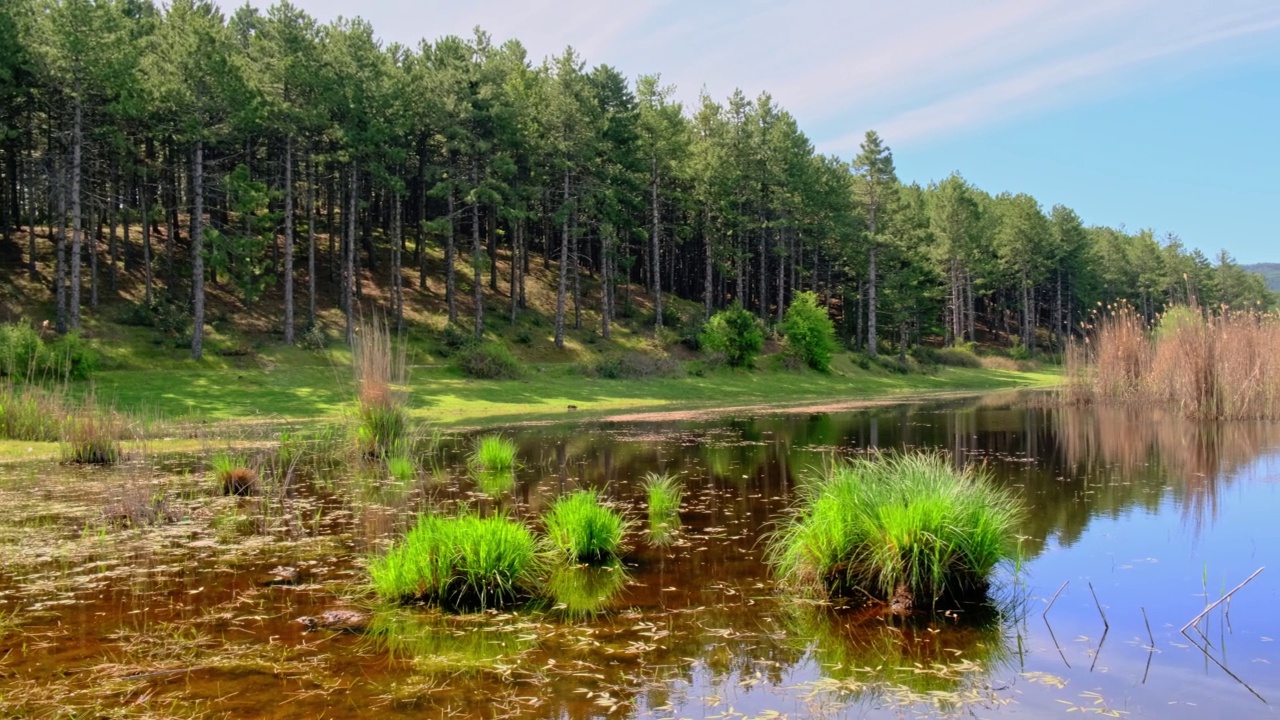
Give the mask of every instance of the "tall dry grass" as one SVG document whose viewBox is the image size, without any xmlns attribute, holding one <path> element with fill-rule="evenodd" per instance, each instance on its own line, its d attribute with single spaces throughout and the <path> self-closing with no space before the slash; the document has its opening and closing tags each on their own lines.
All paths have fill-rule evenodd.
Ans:
<svg viewBox="0 0 1280 720">
<path fill-rule="evenodd" d="M 1188 418 L 1222 420 L 1280 420 L 1280 317 L 1274 314 L 1245 311 L 1206 312 L 1194 307 L 1175 307 L 1163 315 L 1150 328 L 1133 308 L 1119 306 L 1109 309 L 1095 321 L 1083 343 L 1075 343 L 1066 354 L 1067 379 L 1063 392 L 1064 400 L 1077 404 L 1095 401 L 1170 405 Z"/>
<path fill-rule="evenodd" d="M 377 457 L 384 457 L 404 435 L 407 428 L 407 394 L 403 389 L 407 381 L 406 351 L 404 345 L 395 343 L 384 318 L 375 314 L 372 319 L 363 323 L 353 350 L 353 369 L 356 383 L 359 420 L 358 437 L 364 454 Z"/>
</svg>

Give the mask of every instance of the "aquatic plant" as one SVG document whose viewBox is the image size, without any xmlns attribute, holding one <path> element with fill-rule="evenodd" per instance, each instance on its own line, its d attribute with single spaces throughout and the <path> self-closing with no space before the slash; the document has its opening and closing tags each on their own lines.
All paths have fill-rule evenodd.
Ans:
<svg viewBox="0 0 1280 720">
<path fill-rule="evenodd" d="M 600 503 L 597 493 L 591 490 L 581 490 L 560 498 L 551 504 L 543 519 L 549 542 L 555 551 L 563 554 L 570 562 L 599 563 L 616 558 L 621 550 L 623 538 L 630 524 L 615 510 Z"/>
<path fill-rule="evenodd" d="M 47 388 L 34 384 L 19 384 L 4 379 L 0 384 L 0 438 L 33 442 L 56 442 L 62 439 L 64 424 L 76 405 L 68 396 L 65 385 Z"/>
<path fill-rule="evenodd" d="M 369 571 L 374 591 L 382 599 L 395 602 L 422 602 L 450 609 L 490 608 L 499 607 L 528 593 L 534 582 L 538 565 L 537 542 L 526 526 L 505 516 L 482 518 L 472 512 L 455 516 L 421 515 L 415 527 L 400 541 L 370 562 Z"/>
<path fill-rule="evenodd" d="M 668 543 L 680 525 L 679 509 L 683 492 L 680 482 L 675 476 L 650 472 L 646 475 L 643 486 L 647 496 L 648 516 L 648 533 L 651 541 L 659 545 Z"/>
<path fill-rule="evenodd" d="M 501 435 L 486 435 L 478 440 L 468 458 L 469 465 L 474 469 L 487 471 L 514 470 L 517 465 L 516 455 L 517 447 L 514 441 Z"/>
<path fill-rule="evenodd" d="M 476 489 L 486 495 L 496 498 L 511 490 L 515 483 L 515 474 L 510 470 L 473 470 L 472 476 L 476 484 Z"/>
<path fill-rule="evenodd" d="M 396 387 L 406 384 L 406 352 L 403 345 L 397 346 L 393 341 L 385 320 L 376 315 L 363 325 L 353 348 L 353 369 L 357 385 L 358 423 L 356 434 L 358 445 L 362 453 L 370 457 L 382 457 L 403 437 L 408 425 L 405 393 Z"/>
<path fill-rule="evenodd" d="M 826 476 L 801 486 L 799 507 L 770 537 L 767 556 L 783 584 L 808 594 L 891 602 L 900 609 L 980 596 L 986 591 L 990 574 L 999 563 L 1011 560 L 1016 552 L 1016 530 L 1022 515 L 1021 505 L 1012 495 L 992 485 L 984 474 L 973 468 L 957 472 L 944 457 L 936 454 L 910 454 L 853 460 L 834 466 Z"/>
<path fill-rule="evenodd" d="M 125 424 L 123 418 L 113 410 L 99 408 L 92 392 L 78 407 L 67 416 L 62 426 L 62 454 L 64 462 L 84 464 L 114 464 L 122 458 L 121 442 L 125 434 Z"/>
<path fill-rule="evenodd" d="M 258 472 L 249 467 L 249 462 L 247 458 L 223 451 L 214 454 L 210 462 L 213 476 L 224 494 L 242 496 L 252 494 L 257 490 Z"/>
<path fill-rule="evenodd" d="M 386 459 L 386 466 L 388 474 L 397 481 L 402 483 L 413 479 L 417 473 L 417 469 L 412 459 L 402 456 L 391 456 Z"/>
</svg>

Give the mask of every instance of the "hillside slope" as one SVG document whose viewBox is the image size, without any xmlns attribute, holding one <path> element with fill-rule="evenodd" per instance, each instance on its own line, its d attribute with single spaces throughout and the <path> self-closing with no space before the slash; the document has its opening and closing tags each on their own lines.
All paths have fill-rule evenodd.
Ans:
<svg viewBox="0 0 1280 720">
<path fill-rule="evenodd" d="M 1241 266 L 1247 271 L 1253 272 L 1261 275 L 1266 279 L 1269 289 L 1275 292 L 1280 292 L 1280 263 L 1259 263 L 1255 264 Z"/>
</svg>

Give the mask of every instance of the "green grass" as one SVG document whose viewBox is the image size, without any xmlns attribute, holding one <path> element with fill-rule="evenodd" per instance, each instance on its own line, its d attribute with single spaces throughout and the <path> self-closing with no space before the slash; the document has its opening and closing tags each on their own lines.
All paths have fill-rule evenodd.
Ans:
<svg viewBox="0 0 1280 720">
<path fill-rule="evenodd" d="M 417 471 L 416 467 L 412 459 L 401 456 L 391 456 L 386 459 L 386 465 L 388 473 L 395 480 L 402 483 L 407 482 L 416 477 Z"/>
<path fill-rule="evenodd" d="M 360 403 L 358 409 L 359 423 L 356 430 L 357 442 L 361 452 L 368 457 L 383 457 L 395 447 L 404 436 L 408 425 L 408 417 L 403 407 L 396 404 Z"/>
<path fill-rule="evenodd" d="M 250 494 L 256 489 L 257 473 L 249 467 L 249 462 L 247 458 L 225 451 L 214 454 L 210 461 L 210 469 L 214 479 L 224 494 L 237 495 L 245 495 Z"/>
<path fill-rule="evenodd" d="M 469 512 L 452 517 L 426 514 L 419 517 L 417 525 L 399 542 L 370 562 L 369 569 L 373 589 L 380 598 L 394 602 L 421 602 L 449 609 L 485 609 L 499 607 L 526 595 L 534 585 L 538 564 L 537 543 L 527 526 L 503 516 L 483 518 Z"/>
<path fill-rule="evenodd" d="M 985 594 L 990 574 L 999 563 L 1012 560 L 1016 552 L 1016 530 L 1022 515 L 1021 505 L 1011 494 L 996 488 L 977 470 L 955 471 L 945 457 L 929 453 L 853 460 L 837 466 L 825 477 L 802 486 L 798 510 L 770 537 L 768 558 L 784 585 L 812 594 L 852 598 L 869 597 L 881 602 L 904 599 L 918 606 Z"/>
<path fill-rule="evenodd" d="M 569 404 L 579 408 L 578 416 L 626 411 L 676 409 L 906 397 L 948 392 L 983 391 L 1056 384 L 1061 376 L 1057 370 L 1026 372 L 973 368 L 942 368 L 935 374 L 896 374 L 877 367 L 862 371 L 844 354 L 835 359 L 830 373 L 718 369 L 702 377 L 654 378 L 620 381 L 585 378 L 571 363 L 542 364 L 527 380 L 471 380 L 446 367 L 415 367 L 406 389 L 416 401 L 408 414 L 411 419 L 428 419 L 436 426 L 489 424 L 565 415 Z M 178 360 L 153 369 L 98 371 L 93 378 L 100 397 L 112 399 L 118 409 L 170 419 L 198 419 L 211 422 L 236 422 L 306 418 L 338 419 L 348 412 L 355 389 L 349 372 L 338 367 L 350 358 L 336 350 L 327 358 L 296 351 L 274 351 L 264 355 L 261 364 L 270 367 L 230 368 Z"/>
<path fill-rule="evenodd" d="M 515 473 L 510 470 L 472 470 L 472 477 L 476 484 L 476 489 L 483 494 L 496 498 L 511 490 L 515 484 Z"/>
<path fill-rule="evenodd" d="M 487 435 L 478 440 L 468 459 L 470 466 L 479 471 L 513 471 L 517 465 L 517 448 L 515 443 L 510 439 L 500 435 Z"/>
<path fill-rule="evenodd" d="M 651 542 L 660 546 L 670 541 L 680 524 L 679 510 L 682 497 L 683 489 L 678 478 L 671 475 L 649 472 L 646 476 L 643 486 L 647 496 L 648 532 Z"/>
<path fill-rule="evenodd" d="M 543 519 L 549 542 L 554 549 L 572 562 L 596 564 L 610 561 L 617 557 L 622 547 L 623 538 L 628 528 L 628 522 L 615 510 L 600 503 L 597 492 L 589 490 L 581 490 L 560 498 L 551 504 Z"/>
</svg>

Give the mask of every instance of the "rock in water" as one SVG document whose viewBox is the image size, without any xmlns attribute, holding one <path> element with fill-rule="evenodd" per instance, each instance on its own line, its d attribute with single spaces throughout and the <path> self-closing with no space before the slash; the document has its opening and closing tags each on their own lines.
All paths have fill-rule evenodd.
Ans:
<svg viewBox="0 0 1280 720">
<path fill-rule="evenodd" d="M 308 631 L 320 629 L 324 629 L 342 632 L 362 632 L 368 624 L 369 615 L 360 611 L 340 609 L 326 611 L 316 616 L 303 616 L 295 620 L 306 627 Z"/>
</svg>

